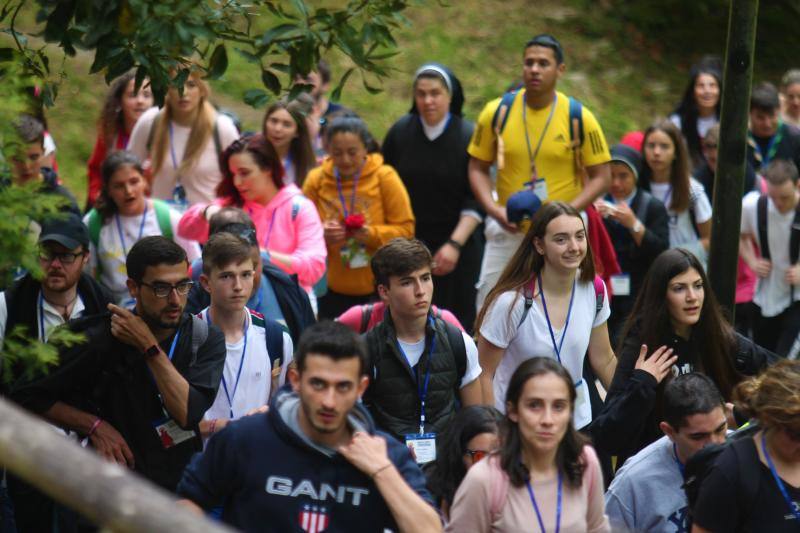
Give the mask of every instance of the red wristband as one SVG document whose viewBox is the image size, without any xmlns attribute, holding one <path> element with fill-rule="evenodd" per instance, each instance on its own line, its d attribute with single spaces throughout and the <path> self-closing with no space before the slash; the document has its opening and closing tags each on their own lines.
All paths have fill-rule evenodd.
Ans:
<svg viewBox="0 0 800 533">
<path fill-rule="evenodd" d="M 87 438 L 92 436 L 103 421 L 101 418 L 97 418 L 92 425 L 88 433 L 87 434 Z"/>
</svg>

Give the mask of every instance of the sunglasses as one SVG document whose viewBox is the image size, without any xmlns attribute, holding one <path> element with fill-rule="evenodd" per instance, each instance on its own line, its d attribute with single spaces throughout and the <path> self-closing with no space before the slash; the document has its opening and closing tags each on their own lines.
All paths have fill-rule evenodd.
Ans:
<svg viewBox="0 0 800 533">
<path fill-rule="evenodd" d="M 473 462 L 477 462 L 493 452 L 490 451 L 482 450 L 475 450 L 467 449 L 464 453 L 470 456 Z"/>
</svg>

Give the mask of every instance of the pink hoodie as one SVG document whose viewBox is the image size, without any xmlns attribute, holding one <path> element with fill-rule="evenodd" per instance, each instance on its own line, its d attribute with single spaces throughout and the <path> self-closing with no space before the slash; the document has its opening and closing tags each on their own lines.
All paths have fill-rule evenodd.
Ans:
<svg viewBox="0 0 800 533">
<path fill-rule="evenodd" d="M 257 237 L 262 249 L 292 255 L 292 267 L 287 267 L 277 260 L 274 264 L 288 273 L 297 274 L 301 286 L 308 291 L 324 274 L 326 266 L 327 249 L 325 245 L 321 220 L 313 203 L 303 196 L 299 188 L 293 184 L 287 184 L 266 206 L 256 202 L 247 201 L 240 207 L 249 214 L 255 225 Z M 182 237 L 204 243 L 208 238 L 209 225 L 202 212 L 208 204 L 195 204 L 183 215 L 178 226 L 178 234 Z M 214 201 L 214 205 L 225 206 L 230 205 L 230 198 L 219 198 Z"/>
</svg>

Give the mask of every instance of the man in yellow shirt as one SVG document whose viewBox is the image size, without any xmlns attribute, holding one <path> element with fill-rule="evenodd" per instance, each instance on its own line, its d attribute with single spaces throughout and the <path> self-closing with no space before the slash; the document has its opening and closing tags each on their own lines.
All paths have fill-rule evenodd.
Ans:
<svg viewBox="0 0 800 533">
<path fill-rule="evenodd" d="M 570 123 L 570 99 L 556 90 L 557 81 L 564 74 L 563 48 L 552 35 L 542 34 L 534 37 L 526 44 L 523 59 L 523 87 L 517 92 L 509 106 L 499 110 L 502 99 L 498 98 L 487 104 L 481 113 L 468 149 L 470 156 L 469 177 L 474 194 L 488 215 L 486 229 L 487 242 L 481 272 L 477 302 L 478 309 L 524 237 L 516 223 L 508 220 L 505 207 L 510 196 L 529 187 L 543 201 L 565 201 L 581 211 L 605 192 L 610 182 L 610 154 L 602 130 L 593 114 L 586 107 L 581 107 L 582 143 L 573 150 L 572 137 L 580 142 Z M 493 196 L 490 166 L 502 157 L 503 165 L 498 164 L 496 184 L 497 199 Z"/>
</svg>

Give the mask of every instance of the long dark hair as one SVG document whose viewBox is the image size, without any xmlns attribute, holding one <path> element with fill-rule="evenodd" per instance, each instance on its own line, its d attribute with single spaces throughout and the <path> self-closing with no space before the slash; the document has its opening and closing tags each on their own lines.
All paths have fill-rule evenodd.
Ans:
<svg viewBox="0 0 800 533">
<path fill-rule="evenodd" d="M 122 150 L 109 153 L 101 167 L 102 186 L 95 203 L 94 208 L 100 215 L 102 220 L 105 221 L 117 213 L 119 209 L 115 202 L 111 199 L 109 192 L 109 185 L 110 181 L 119 168 L 130 167 L 137 171 L 141 176 L 144 183 L 147 184 L 141 160 L 133 152 Z"/>
<path fill-rule="evenodd" d="M 704 300 L 699 320 L 692 328 L 691 340 L 697 352 L 701 356 L 698 360 L 698 370 L 711 377 L 727 400 L 731 399 L 734 386 L 743 379 L 734 366 L 732 352 L 737 345 L 733 329 L 724 316 L 714 294 L 702 265 L 692 253 L 680 248 L 663 251 L 651 265 L 635 303 L 624 327 L 621 340 L 631 335 L 638 339 L 636 344 L 645 344 L 652 350 L 666 343 L 673 335 L 671 317 L 665 300 L 670 280 L 692 268 L 700 275 L 704 288 Z M 659 390 L 663 390 L 664 383 L 659 385 Z"/>
<path fill-rule="evenodd" d="M 670 205 L 665 206 L 679 214 L 690 207 L 690 164 L 686 144 L 677 127 L 669 119 L 661 119 L 650 126 L 644 133 L 641 152 L 644 162 L 643 169 L 639 181 L 640 186 L 646 190 L 650 191 L 650 185 L 652 178 L 652 170 L 646 158 L 645 149 L 649 136 L 654 132 L 659 131 L 667 135 L 673 143 L 674 149 L 674 158 L 671 166 L 670 179 L 671 192 Z"/>
<path fill-rule="evenodd" d="M 569 391 L 570 415 L 574 412 L 576 393 L 572 379 L 568 372 L 554 359 L 546 357 L 535 357 L 522 362 L 510 379 L 506 395 L 506 411 L 511 405 L 517 410 L 526 383 L 532 378 L 547 374 L 553 374 L 562 379 Z M 556 465 L 559 471 L 565 478 L 567 485 L 578 489 L 582 483 L 582 478 L 586 465 L 582 458 L 583 448 L 589 441 L 575 430 L 572 420 L 570 419 L 566 432 L 558 446 L 556 457 Z M 522 486 L 529 478 L 528 470 L 522 461 L 522 437 L 517 423 L 513 422 L 507 415 L 501 430 L 500 465 L 508 475 L 512 486 Z"/>
<path fill-rule="evenodd" d="M 279 109 L 283 109 L 287 111 L 296 125 L 297 129 L 297 134 L 291 141 L 289 148 L 289 154 L 296 171 L 296 185 L 301 188 L 308 172 L 317 165 L 306 120 L 314 104 L 312 99 L 307 93 L 302 93 L 293 100 L 280 100 L 274 103 L 267 109 L 263 120 L 262 133 L 266 138 L 266 123 L 269 116 Z"/>
<path fill-rule="evenodd" d="M 542 271 L 545 263 L 544 256 L 538 253 L 533 243 L 535 238 L 544 239 L 547 227 L 552 220 L 562 215 L 566 215 L 578 218 L 583 223 L 580 213 L 573 207 L 563 202 L 551 202 L 543 206 L 537 211 L 523 240 L 499 278 L 495 286 L 488 294 L 476 320 L 475 331 L 478 331 L 487 311 L 495 300 L 503 293 L 509 291 L 522 291 L 525 285 L 536 275 Z M 579 282 L 592 282 L 596 274 L 591 247 L 587 245 L 586 255 L 579 266 L 580 271 Z"/>
<path fill-rule="evenodd" d="M 707 56 L 691 67 L 689 81 L 686 87 L 681 100 L 672 113 L 681 118 L 681 131 L 687 143 L 690 156 L 693 161 L 703 161 L 700 137 L 697 130 L 698 110 L 694 93 L 694 89 L 697 78 L 703 74 L 710 75 L 714 77 L 719 87 L 720 95 L 715 109 L 716 117 L 720 116 L 722 93 L 722 70 L 720 58 L 713 56 Z"/>
<path fill-rule="evenodd" d="M 436 460 L 428 476 L 428 486 L 434 496 L 451 506 L 455 493 L 466 474 L 466 468 L 464 464 L 463 457 L 466 452 L 469 441 L 476 436 L 485 433 L 498 434 L 500 425 L 503 419 L 502 414 L 494 407 L 482 405 L 476 405 L 462 408 L 455 416 L 442 436 L 437 447 Z"/>
<path fill-rule="evenodd" d="M 233 183 L 233 176 L 229 168 L 229 161 L 232 156 L 239 153 L 248 152 L 261 170 L 268 170 L 271 174 L 271 178 L 277 189 L 283 188 L 283 166 L 272 144 L 261 134 L 255 134 L 240 138 L 229 145 L 220 156 L 220 169 L 223 175 L 223 179 L 217 187 L 216 194 L 218 198 L 225 198 L 229 200 L 229 204 L 239 207 L 243 205 L 244 201 Z"/>
</svg>

